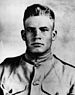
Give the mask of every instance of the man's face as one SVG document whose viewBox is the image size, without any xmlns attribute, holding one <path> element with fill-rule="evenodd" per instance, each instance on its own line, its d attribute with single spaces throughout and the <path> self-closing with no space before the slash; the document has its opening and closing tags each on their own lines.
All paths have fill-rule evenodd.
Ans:
<svg viewBox="0 0 75 95">
<path fill-rule="evenodd" d="M 30 52 L 35 53 L 43 53 L 51 49 L 52 39 L 52 32 L 53 24 L 53 20 L 49 19 L 49 17 L 45 16 L 31 16 L 33 17 L 29 17 L 25 22 L 25 39 L 27 47 L 30 51 Z"/>
</svg>

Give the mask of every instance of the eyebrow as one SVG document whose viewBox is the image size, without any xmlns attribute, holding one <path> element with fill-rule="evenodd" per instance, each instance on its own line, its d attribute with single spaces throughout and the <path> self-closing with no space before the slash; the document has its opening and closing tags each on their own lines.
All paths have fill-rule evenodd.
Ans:
<svg viewBox="0 0 75 95">
<path fill-rule="evenodd" d="M 49 28 L 45 26 L 41 27 L 39 28 Z"/>
<path fill-rule="evenodd" d="M 38 28 L 40 28 L 40 29 L 44 28 L 45 29 L 50 29 L 48 27 L 44 26 Z M 28 27 L 25 29 L 35 29 L 37 27 Z"/>
<path fill-rule="evenodd" d="M 35 27 L 26 27 L 26 29 L 35 29 Z"/>
<path fill-rule="evenodd" d="M 49 28 L 47 27 L 41 27 L 38 29 L 44 29 L 49 30 Z"/>
</svg>

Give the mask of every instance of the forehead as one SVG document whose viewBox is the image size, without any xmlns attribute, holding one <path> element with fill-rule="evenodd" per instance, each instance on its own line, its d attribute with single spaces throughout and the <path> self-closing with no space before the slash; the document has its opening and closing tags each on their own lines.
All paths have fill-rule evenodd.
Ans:
<svg viewBox="0 0 75 95">
<path fill-rule="evenodd" d="M 27 26 L 32 27 L 41 27 L 45 26 L 49 27 L 53 25 L 53 19 L 51 19 L 47 16 L 32 16 L 28 18 L 27 18 L 25 22 L 25 27 L 29 27 Z"/>
</svg>

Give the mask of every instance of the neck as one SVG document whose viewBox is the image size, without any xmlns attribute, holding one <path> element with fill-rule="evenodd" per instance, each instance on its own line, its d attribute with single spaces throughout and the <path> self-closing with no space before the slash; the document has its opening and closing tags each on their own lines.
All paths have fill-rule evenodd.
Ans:
<svg viewBox="0 0 75 95">
<path fill-rule="evenodd" d="M 51 50 L 49 50 L 44 53 L 33 53 L 27 50 L 26 53 L 25 57 L 29 60 L 33 62 L 37 62 L 37 63 L 47 59 L 51 57 L 52 55 Z"/>
</svg>

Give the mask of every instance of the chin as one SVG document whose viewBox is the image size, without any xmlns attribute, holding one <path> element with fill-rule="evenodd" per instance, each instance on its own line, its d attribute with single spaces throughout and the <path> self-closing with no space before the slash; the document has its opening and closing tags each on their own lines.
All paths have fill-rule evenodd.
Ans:
<svg viewBox="0 0 75 95">
<path fill-rule="evenodd" d="M 32 50 L 32 53 L 39 54 L 43 53 L 43 51 L 38 49 L 34 49 L 36 50 Z"/>
</svg>

